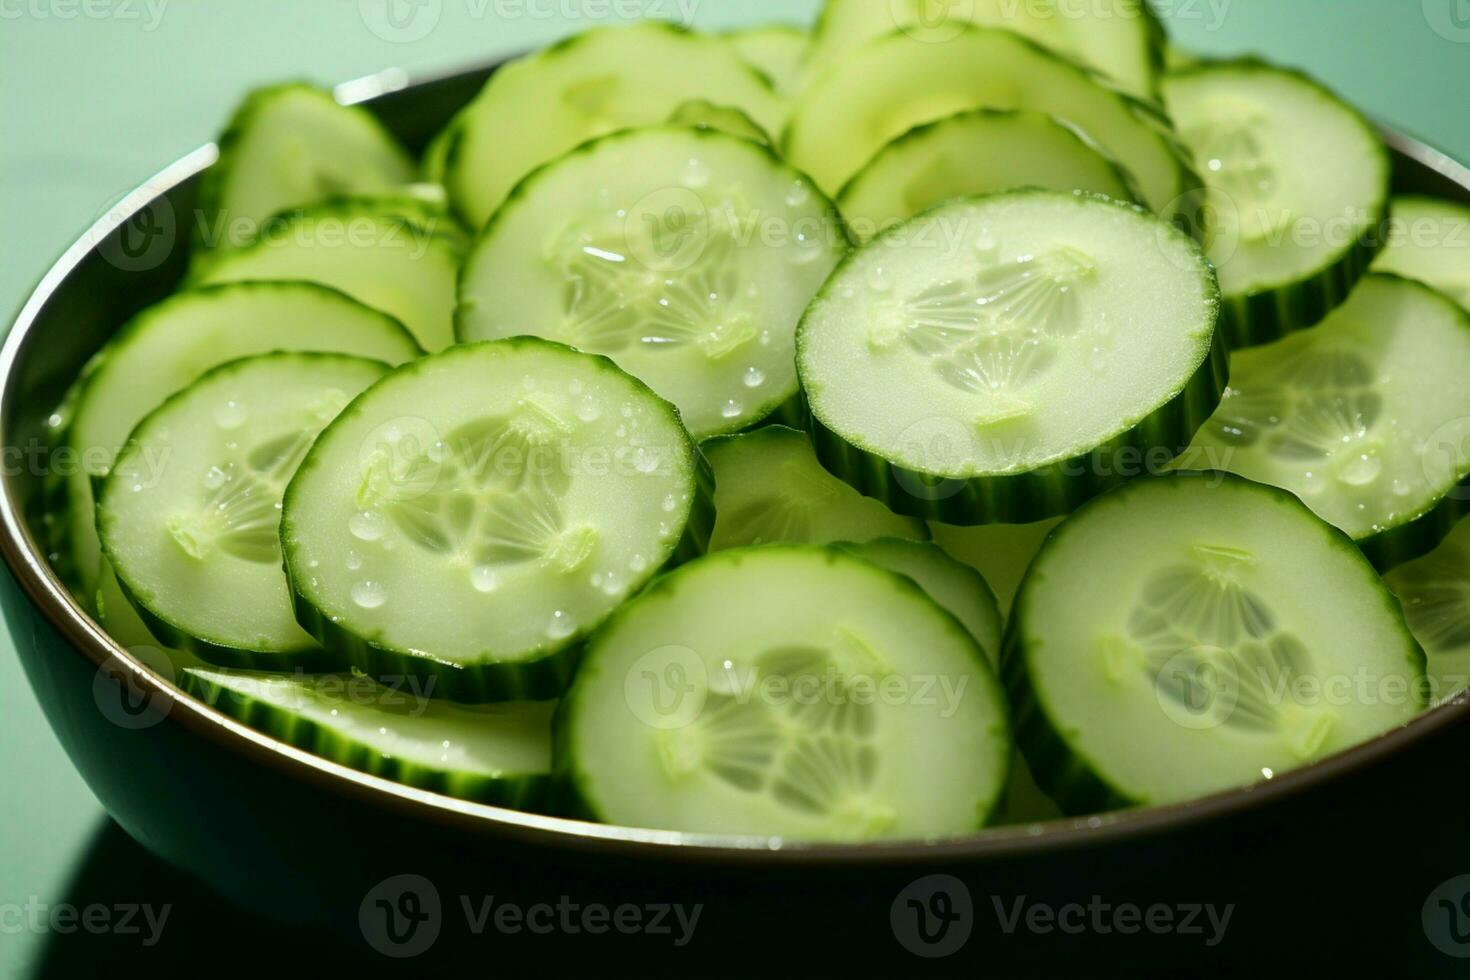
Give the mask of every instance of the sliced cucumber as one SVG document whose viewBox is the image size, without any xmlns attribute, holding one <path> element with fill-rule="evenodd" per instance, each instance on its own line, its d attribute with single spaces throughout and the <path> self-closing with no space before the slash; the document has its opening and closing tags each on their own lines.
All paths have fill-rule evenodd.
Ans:
<svg viewBox="0 0 1470 980">
<path fill-rule="evenodd" d="M 367 109 L 339 105 L 328 91 L 297 83 L 269 87 L 252 92 L 237 110 L 219 143 L 219 160 L 201 176 L 196 243 L 212 250 L 199 257 L 208 262 L 220 253 L 244 247 L 256 238 L 267 220 L 278 213 L 338 196 L 379 193 L 411 183 L 415 178 L 415 164 L 380 122 Z"/>
<path fill-rule="evenodd" d="M 676 554 L 697 554 L 707 542 L 708 516 L 700 459 L 672 408 L 607 360 L 534 338 L 457 347 L 398 369 L 359 398 L 318 439 L 287 489 L 281 531 L 300 622 L 329 649 L 341 651 L 368 675 L 435 678 L 435 695 L 460 701 L 543 700 L 560 696 L 582 638 Z"/>
<path fill-rule="evenodd" d="M 1287 493 L 1221 473 L 1179 473 L 1135 481 L 1080 511 L 1054 532 L 1031 567 L 1016 603 L 1002 663 L 1020 744 L 1040 785 L 1070 813 L 1186 800 L 1259 781 L 1358 744 L 1410 721 L 1424 706 L 1423 654 L 1405 625 L 1403 614 L 1356 547 Z"/>
<path fill-rule="evenodd" d="M 1462 520 L 1442 543 L 1428 555 L 1395 568 L 1385 576 L 1385 583 L 1399 599 L 1414 635 L 1426 651 L 1433 703 L 1441 703 L 1464 691 L 1470 684 L 1470 520 Z"/>
<path fill-rule="evenodd" d="M 789 97 L 799 89 L 812 36 L 802 28 L 785 25 L 768 25 L 731 32 L 725 35 L 725 40 L 733 46 L 737 55 L 767 78 L 779 95 Z"/>
<path fill-rule="evenodd" d="M 859 242 L 949 199 L 1029 187 L 1066 191 L 1077 190 L 1098 193 L 1121 200 L 1137 200 L 1141 195 L 1130 186 L 1131 179 L 1071 126 L 1036 112 L 982 109 L 965 112 L 916 128 L 888 144 L 843 188 L 836 203 Z"/>
<path fill-rule="evenodd" d="M 123 327 L 93 361 L 82 381 L 64 439 L 78 463 L 66 481 L 68 545 L 79 594 L 89 598 L 97 590 L 100 549 L 96 533 L 92 480 L 104 476 L 135 425 L 166 398 L 187 386 L 209 369 L 242 357 L 278 350 L 338 352 L 397 364 L 419 357 L 423 352 L 401 323 L 332 289 L 308 283 L 266 282 L 212 286 L 179 293 L 143 312 Z"/>
<path fill-rule="evenodd" d="M 171 647 L 188 648 L 213 664 L 264 669 L 318 668 L 329 661 L 296 622 L 282 563 L 279 528 L 282 496 L 293 473 L 320 431 L 360 392 L 387 372 L 387 364 L 343 355 L 314 353 L 274 353 L 234 361 L 213 369 L 151 413 L 135 428 L 97 495 L 97 524 L 104 555 L 122 587 L 154 635 Z"/>
<path fill-rule="evenodd" d="M 627 27 L 594 29 L 501 68 L 462 115 L 462 124 L 448 161 L 444 180 L 457 210 L 472 230 L 482 227 L 522 178 L 546 162 L 559 158 L 590 139 L 628 128 L 665 122 L 679 104 L 695 97 L 740 108 L 768 133 L 778 129 L 786 110 L 766 80 L 741 60 L 726 42 L 663 23 L 646 22 Z"/>
<path fill-rule="evenodd" d="M 1314 325 L 1344 300 L 1367 269 L 1379 245 L 1388 202 L 1390 167 L 1386 148 L 1371 123 L 1316 82 L 1300 73 L 1248 60 L 1206 63 L 1167 75 L 1163 88 L 1170 112 L 1208 187 L 1201 199 L 1208 253 L 1218 269 L 1225 306 L 1226 336 L 1233 348 L 1268 342 L 1290 331 Z"/>
<path fill-rule="evenodd" d="M 275 216 L 277 225 L 310 210 L 332 214 L 347 219 L 361 216 L 399 218 L 412 222 L 429 233 L 447 235 L 467 246 L 469 236 L 449 211 L 447 197 L 441 185 L 420 182 L 398 190 L 372 195 L 345 196 L 324 201 L 310 209 L 290 209 Z"/>
<path fill-rule="evenodd" d="M 1025 109 L 1051 114 L 1078 127 L 1135 176 L 1149 206 L 1162 211 L 1198 182 L 1157 112 L 1113 90 L 1084 71 L 1008 31 L 967 28 L 943 43 L 925 44 L 902 32 L 874 41 L 818 75 L 797 101 L 783 141 L 788 160 L 811 175 L 820 187 L 835 193 L 888 143 L 918 125 L 976 108 Z"/>
<path fill-rule="evenodd" d="M 865 45 L 897 29 L 930 47 L 944 44 L 967 24 L 1009 29 L 1076 62 L 1088 66 L 1114 79 L 1123 89 L 1141 98 L 1154 99 L 1165 39 L 1163 27 L 1153 15 L 1146 0 L 1100 0 L 1086 5 L 1004 0 L 827 0 L 812 45 L 809 62 L 813 72 L 850 58 Z"/>
<path fill-rule="evenodd" d="M 1213 272 L 1197 245 L 1180 231 L 1136 208 L 1100 198 L 1038 190 L 952 201 L 880 236 L 846 260 L 815 300 L 800 326 L 797 360 L 818 455 L 828 469 L 898 513 L 956 524 L 1033 521 L 1069 512 L 1079 503 L 1146 470 L 1159 468 L 1180 451 L 1219 403 L 1227 358 L 1214 333 L 1219 301 Z"/>
<path fill-rule="evenodd" d="M 680 104 L 671 116 L 669 122 L 674 125 L 717 130 L 730 135 L 768 146 L 773 144 L 772 138 L 745 113 L 733 107 L 717 105 L 706 100 L 696 99 Z"/>
<path fill-rule="evenodd" d="M 418 788 L 478 802 L 532 811 L 545 808 L 550 780 L 552 702 L 520 702 L 468 707 L 430 699 L 429 692 L 409 686 L 385 686 L 362 674 L 277 674 L 194 668 L 184 670 L 181 680 L 188 693 L 267 735 L 349 767 Z"/>
<path fill-rule="evenodd" d="M 1470 207 L 1445 200 L 1419 196 L 1401 196 L 1393 199 L 1391 205 L 1390 232 L 1385 250 L 1380 254 L 1374 266 L 1375 271 L 1389 272 L 1431 285 L 1470 310 Z"/>
<path fill-rule="evenodd" d="M 859 542 L 887 537 L 923 540 L 928 534 L 922 522 L 893 514 L 877 501 L 861 495 L 821 467 L 805 434 L 774 424 L 749 433 L 709 440 L 701 447 L 714 472 L 716 520 L 710 543 L 711 551 L 768 543 L 830 544 L 841 541 Z"/>
<path fill-rule="evenodd" d="M 697 439 L 742 429 L 767 417 L 797 392 L 793 355 L 795 327 L 808 303 L 849 246 L 833 204 L 764 147 L 712 130 L 662 126 L 620 133 L 584 146 L 529 178 L 489 223 L 467 259 L 461 279 L 457 327 L 462 340 L 475 341 L 532 333 L 608 356 L 678 407 L 684 422 Z"/>
<path fill-rule="evenodd" d="M 1008 616 L 1016 593 L 1027 570 L 1046 538 L 1063 518 L 1054 518 L 1025 525 L 997 524 L 968 527 L 957 527 L 932 521 L 929 526 L 934 541 L 954 558 L 976 570 L 994 591 L 1003 614 Z"/>
<path fill-rule="evenodd" d="M 627 605 L 594 638 L 556 722 L 557 767 L 591 817 L 612 823 L 682 831 L 775 836 L 791 840 L 916 839 L 963 833 L 983 826 L 1003 791 L 1011 748 L 1002 696 L 985 656 L 960 623 L 934 603 L 912 581 L 835 549 L 779 545 L 723 552 L 683 566 Z"/>
<path fill-rule="evenodd" d="M 1450 531 L 1470 495 L 1460 488 L 1470 469 L 1470 313 L 1427 286 L 1390 275 L 1375 274 L 1362 281 L 1349 300 L 1318 327 L 1258 349 L 1239 351 L 1231 357 L 1231 387 L 1215 416 L 1199 433 L 1180 465 L 1223 469 L 1294 492 L 1323 518 L 1351 535 L 1382 570 L 1429 551 Z"/>
<path fill-rule="evenodd" d="M 841 543 L 839 547 L 883 568 L 912 579 L 936 602 L 960 621 L 979 644 L 993 665 L 998 663 L 1003 627 L 1003 620 L 995 595 L 979 573 L 955 560 L 936 544 L 897 538 L 882 538 L 860 543 Z"/>
<path fill-rule="evenodd" d="M 433 184 L 444 185 L 448 164 L 461 131 L 464 113 L 462 109 L 450 121 L 429 143 L 424 151 L 420 166 L 423 180 Z"/>
<path fill-rule="evenodd" d="M 365 212 L 355 204 L 337 205 L 329 203 L 286 214 L 268 226 L 262 238 L 209 264 L 194 281 L 196 285 L 243 281 L 286 280 L 314 282 L 333 287 L 402 321 L 426 350 L 438 350 L 452 343 L 455 283 L 463 252 L 462 233 L 433 229 L 396 215 Z"/>
</svg>

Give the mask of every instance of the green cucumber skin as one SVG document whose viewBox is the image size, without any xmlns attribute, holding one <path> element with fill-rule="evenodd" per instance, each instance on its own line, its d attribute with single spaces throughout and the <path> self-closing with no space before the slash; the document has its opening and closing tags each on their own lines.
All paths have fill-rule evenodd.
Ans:
<svg viewBox="0 0 1470 980">
<path fill-rule="evenodd" d="M 346 739 L 316 723 L 284 711 L 275 706 L 213 684 L 185 670 L 181 684 L 187 693 L 259 732 L 355 770 L 447 796 L 529 812 L 544 812 L 548 801 L 549 777 L 543 774 L 508 775 L 496 778 L 435 770 L 377 753 L 357 740 Z"/>
<path fill-rule="evenodd" d="M 343 662 L 374 678 L 413 676 L 433 683 L 432 696 L 464 704 L 480 704 L 508 701 L 547 701 L 560 698 L 570 683 L 588 638 L 602 625 L 592 622 L 568 639 L 562 648 L 533 660 L 462 665 L 403 650 L 386 647 L 351 632 L 318 609 L 292 575 L 289 561 L 284 562 L 296 622 L 326 650 L 340 657 Z M 662 567 L 673 567 L 705 554 L 714 525 L 713 470 L 691 440 L 688 447 L 695 480 L 684 531 Z M 520 336 L 499 340 L 457 345 L 442 352 L 441 356 L 487 346 L 550 348 L 600 360 L 604 369 L 626 376 L 664 406 L 676 424 L 679 420 L 677 409 L 603 355 L 585 354 L 559 343 L 532 336 Z M 375 383 L 350 403 L 318 437 L 319 443 L 338 422 L 352 414 L 376 387 Z M 281 523 L 282 555 L 290 554 L 290 526 L 284 518 Z M 424 359 L 401 366 L 384 377 L 391 377 L 402 371 L 415 371 Z M 297 481 L 294 477 L 285 494 L 286 512 Z M 296 473 L 305 473 L 311 454 Z"/>
<path fill-rule="evenodd" d="M 1379 533 L 1358 542 L 1359 547 L 1381 573 L 1385 573 L 1400 565 L 1423 556 L 1434 550 L 1450 533 L 1458 522 L 1470 512 L 1470 478 L 1459 484 L 1426 513 L 1409 522 Z"/>
<path fill-rule="evenodd" d="M 1196 433 L 1216 411 L 1229 382 L 1229 355 L 1223 338 L 1217 330 L 1206 357 L 1182 391 L 1136 425 L 1087 454 L 1023 474 L 969 478 L 956 487 L 945 488 L 931 500 L 907 488 L 933 485 L 934 478 L 915 473 L 848 443 L 832 431 L 807 406 L 805 428 L 810 434 L 819 460 L 827 470 L 867 496 L 876 498 L 897 514 L 959 526 L 996 523 L 1026 524 L 1068 514 L 1089 500 L 1132 479 L 1138 474 L 1117 474 L 1113 465 L 1094 465 L 1094 459 L 1112 460 L 1121 452 L 1140 452 L 1142 461 L 1166 449 L 1170 459 L 1182 452 Z"/>
</svg>

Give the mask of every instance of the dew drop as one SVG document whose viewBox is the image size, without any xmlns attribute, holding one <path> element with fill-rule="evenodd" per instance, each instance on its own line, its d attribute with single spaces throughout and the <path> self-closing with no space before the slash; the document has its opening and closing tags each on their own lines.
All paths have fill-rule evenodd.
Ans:
<svg viewBox="0 0 1470 980">
<path fill-rule="evenodd" d="M 569 394 L 576 396 L 582 394 L 584 389 L 583 383 L 579 380 L 574 380 L 569 383 L 568 390 Z"/>
<path fill-rule="evenodd" d="M 206 473 L 203 478 L 203 484 L 206 489 L 213 490 L 217 489 L 224 485 L 228 480 L 228 476 L 223 469 L 217 466 L 212 466 Z"/>
<path fill-rule="evenodd" d="M 220 428 L 228 430 L 237 428 L 244 424 L 248 414 L 245 408 L 236 401 L 232 399 L 219 406 L 216 410 L 214 416 L 216 423 Z"/>
<path fill-rule="evenodd" d="M 622 581 L 616 572 L 608 572 L 604 579 L 601 587 L 603 592 L 610 596 L 616 596 L 622 593 L 623 589 L 623 585 Z"/>
<path fill-rule="evenodd" d="M 685 163 L 681 172 L 681 181 L 687 188 L 698 189 L 707 186 L 711 178 L 711 172 L 709 166 L 697 158 L 691 158 Z"/>
<path fill-rule="evenodd" d="M 880 265 L 875 265 L 869 271 L 867 277 L 867 283 L 871 291 L 878 293 L 885 293 L 892 289 L 892 281 L 886 269 Z"/>
<path fill-rule="evenodd" d="M 988 232 L 983 231 L 977 238 L 974 246 L 977 253 L 983 257 L 991 257 L 998 251 L 998 244 L 995 238 Z"/>
<path fill-rule="evenodd" d="M 668 494 L 662 502 L 662 510 L 671 514 L 678 506 L 678 500 L 673 494 Z"/>
<path fill-rule="evenodd" d="M 793 208 L 801 207 L 810 200 L 812 195 L 810 186 L 803 180 L 797 180 L 788 190 L 785 200 L 787 206 Z"/>
<path fill-rule="evenodd" d="M 636 450 L 634 457 L 634 466 L 638 473 L 649 474 L 658 470 L 659 466 L 658 454 L 641 447 Z"/>
<path fill-rule="evenodd" d="M 721 410 L 722 416 L 727 419 L 733 419 L 739 417 L 743 411 L 743 407 L 738 403 L 732 400 L 728 400 Z"/>
<path fill-rule="evenodd" d="M 345 563 L 348 570 L 353 571 L 361 570 L 363 563 L 362 556 L 354 550 L 349 550 L 345 556 Z"/>
<path fill-rule="evenodd" d="M 744 385 L 748 388 L 758 388 L 766 382 L 766 374 L 759 368 L 753 366 L 747 369 L 743 379 Z"/>
<path fill-rule="evenodd" d="M 590 423 L 595 421 L 601 416 L 601 408 L 594 397 L 590 394 L 585 396 L 580 400 L 576 409 L 576 414 L 579 420 Z"/>
<path fill-rule="evenodd" d="M 500 576 L 492 567 L 481 565 L 474 568 L 471 573 L 471 582 L 476 591 L 485 594 L 491 594 L 500 587 Z"/>
<path fill-rule="evenodd" d="M 648 560 L 643 554 L 636 554 L 629 560 L 629 570 L 635 574 L 640 574 L 647 570 L 648 566 Z"/>
<path fill-rule="evenodd" d="M 375 541 L 380 539 L 383 535 L 384 528 L 382 518 L 374 512 L 361 511 L 352 515 L 349 521 L 349 529 L 355 538 L 365 541 Z"/>
<path fill-rule="evenodd" d="M 374 609 L 382 606 L 386 600 L 386 593 L 382 585 L 369 579 L 354 584 L 351 591 L 353 601 L 360 607 L 366 609 Z"/>
<path fill-rule="evenodd" d="M 547 635 L 553 639 L 564 639 L 576 632 L 577 627 L 571 616 L 560 609 L 553 613 L 547 628 Z"/>
</svg>

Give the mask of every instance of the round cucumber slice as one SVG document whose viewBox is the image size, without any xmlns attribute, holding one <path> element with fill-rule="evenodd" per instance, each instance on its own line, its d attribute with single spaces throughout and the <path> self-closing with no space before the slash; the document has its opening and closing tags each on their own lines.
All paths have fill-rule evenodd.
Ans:
<svg viewBox="0 0 1470 980">
<path fill-rule="evenodd" d="M 811 40 L 810 34 L 802 28 L 786 25 L 768 25 L 726 33 L 724 37 L 741 59 L 764 75 L 771 83 L 778 95 L 789 97 L 799 89 Z"/>
<path fill-rule="evenodd" d="M 974 639 L 910 580 L 835 549 L 778 545 L 722 552 L 683 566 L 627 605 L 594 638 L 556 722 L 557 765 L 591 817 L 625 826 L 810 840 L 922 839 L 968 832 L 983 826 L 1003 790 L 1011 747 L 1003 702 L 995 677 Z"/>
<path fill-rule="evenodd" d="M 590 30 L 502 68 L 493 75 L 475 101 L 462 112 L 460 130 L 448 158 L 444 182 L 458 212 L 472 229 L 480 229 L 525 175 L 594 138 L 628 128 L 665 122 L 680 103 L 696 97 L 742 109 L 766 132 L 776 132 L 785 115 L 784 106 L 761 75 L 745 63 L 725 41 L 656 21 L 631 26 Z"/>
<path fill-rule="evenodd" d="M 1426 652 L 1433 704 L 1446 701 L 1470 687 L 1470 520 L 1462 520 L 1438 547 L 1427 555 L 1391 570 L 1385 577 L 1386 586 L 1399 598 L 1411 630 Z"/>
<path fill-rule="evenodd" d="M 826 471 L 817 460 L 806 434 L 774 424 L 746 434 L 711 439 L 701 447 L 714 472 L 716 520 L 709 544 L 712 551 L 768 543 L 830 544 L 841 541 L 861 542 L 884 536 L 923 540 L 928 534 L 923 522 L 893 514 L 878 501 L 862 495 Z"/>
<path fill-rule="evenodd" d="M 444 795 L 532 812 L 546 808 L 551 762 L 551 721 L 556 702 L 522 702 L 469 706 L 431 700 L 429 692 L 408 686 L 384 686 L 363 674 L 278 674 L 199 668 L 184 669 L 181 685 L 194 696 L 260 732 L 357 770 Z"/>
<path fill-rule="evenodd" d="M 1393 199 L 1391 205 L 1390 230 L 1386 247 L 1375 262 L 1374 270 L 1398 275 L 1426 283 L 1454 299 L 1463 307 L 1470 310 L 1470 207 L 1450 201 L 1420 196 L 1401 196 Z"/>
<path fill-rule="evenodd" d="M 244 99 L 219 141 L 219 159 L 201 176 L 196 244 L 207 250 L 195 255 L 196 261 L 210 262 L 220 254 L 246 246 L 256 238 L 269 218 L 283 211 L 312 204 L 338 195 L 372 194 L 392 190 L 415 180 L 415 167 L 409 156 L 374 115 L 364 108 L 339 105 L 330 93 L 306 84 L 294 83 L 258 89 Z"/>
<path fill-rule="evenodd" d="M 1158 112 L 1108 87 L 1105 82 L 1010 31 L 966 27 L 940 43 L 924 43 L 901 31 L 868 44 L 816 76 L 797 100 L 783 142 L 788 159 L 829 192 L 835 193 L 888 143 L 918 125 L 976 108 L 1031 110 L 1049 114 L 1077 126 L 1136 178 L 1149 207 L 1162 211 L 1198 183 Z"/>
<path fill-rule="evenodd" d="M 329 203 L 291 212 L 269 225 L 258 240 L 209 264 L 192 283 L 198 285 L 248 281 L 309 281 L 336 288 L 369 306 L 387 312 L 404 323 L 426 350 L 435 351 L 453 343 L 453 315 L 455 284 L 463 252 L 463 234 L 455 230 L 437 230 L 396 215 L 366 212 L 355 205 L 337 206 Z"/>
<path fill-rule="evenodd" d="M 888 144 L 845 186 L 836 201 L 854 236 L 863 243 L 886 229 L 947 200 L 1028 187 L 1065 191 L 1080 190 L 1131 202 L 1142 196 L 1130 186 L 1132 179 L 1073 128 L 1041 113 L 983 109 L 966 112 L 916 128 Z"/>
<path fill-rule="evenodd" d="M 850 246 L 833 205 L 765 147 L 712 130 L 660 126 L 620 133 L 584 146 L 525 181 L 486 227 L 467 260 L 461 277 L 458 328 L 461 340 L 476 341 L 532 333 L 610 357 L 679 408 L 685 424 L 696 439 L 743 429 L 771 415 L 798 391 L 793 357 L 795 328 L 807 304 Z"/>
<path fill-rule="evenodd" d="M 994 591 L 1003 614 L 1008 616 L 1016 593 L 1027 570 L 1046 538 L 1062 519 L 1058 517 L 1025 525 L 997 524 L 968 527 L 958 527 L 930 521 L 929 527 L 933 540 L 951 556 L 977 571 Z"/>
<path fill-rule="evenodd" d="M 1358 549 L 1289 494 L 1222 473 L 1179 473 L 1139 480 L 1088 505 L 1060 526 L 1041 549 L 1017 598 L 1002 660 L 1019 742 L 1039 783 L 1069 814 L 1187 800 L 1273 777 L 1380 735 L 1413 719 L 1425 702 L 1424 656 L 1408 630 L 1401 612 Z"/>
<path fill-rule="evenodd" d="M 1024 523 L 1066 513 L 1083 501 L 1146 470 L 1159 469 L 1183 448 L 1220 401 L 1227 358 L 1214 333 L 1219 302 L 1213 272 L 1196 244 L 1172 226 L 1134 207 L 1099 198 L 1037 190 L 950 202 L 880 236 L 846 260 L 810 307 L 799 330 L 797 360 L 818 455 L 828 469 L 900 514 L 964 525 L 997 522 Z"/>
<path fill-rule="evenodd" d="M 353 403 L 319 438 L 287 489 L 282 526 L 286 565 L 301 623 L 328 648 L 341 651 L 367 674 L 434 678 L 434 696 L 465 702 L 550 699 L 561 695 L 582 639 L 675 555 L 698 554 L 707 540 L 708 506 L 697 453 L 672 408 L 607 360 L 532 337 L 452 348 L 394 371 Z"/>
<path fill-rule="evenodd" d="M 1313 325 L 1343 301 L 1369 265 L 1379 245 L 1388 202 L 1390 171 L 1387 149 L 1370 122 L 1315 81 L 1299 73 L 1250 60 L 1205 63 L 1166 76 L 1163 86 L 1167 106 L 1208 187 L 1200 200 L 1208 253 L 1217 267 L 1225 303 L 1224 329 L 1232 349 L 1267 342 L 1288 332 Z"/>
<path fill-rule="evenodd" d="M 931 0 L 826 0 L 808 60 L 812 73 L 847 59 L 865 45 L 896 30 L 929 45 L 943 44 L 967 24 L 1009 29 L 1074 61 L 1104 73 L 1136 97 L 1154 99 L 1166 33 L 1145 0 L 1101 0 L 1088 4 L 1073 4 L 1068 8 L 1048 2 L 1029 3 L 1000 0 L 965 0 L 959 3 Z"/>
<path fill-rule="evenodd" d="M 1004 622 L 995 595 L 978 572 L 952 558 L 934 543 L 894 538 L 882 538 L 860 543 L 841 543 L 839 547 L 885 569 L 912 579 L 936 602 L 960 621 L 979 644 L 993 665 L 998 664 Z"/>
<path fill-rule="evenodd" d="M 1470 392 L 1463 380 L 1470 375 L 1470 314 L 1430 287 L 1383 273 L 1366 277 L 1347 302 L 1317 328 L 1232 355 L 1230 391 L 1180 462 L 1185 467 L 1223 469 L 1294 492 L 1323 518 L 1350 534 L 1382 570 L 1429 551 L 1450 531 L 1470 496 L 1461 486 L 1470 475 Z"/>
<path fill-rule="evenodd" d="M 328 660 L 295 621 L 281 559 L 279 528 L 281 499 L 290 478 L 320 431 L 360 392 L 387 372 L 387 364 L 343 355 L 312 353 L 275 353 L 235 361 L 213 369 L 146 417 L 134 430 L 97 495 L 97 525 L 103 551 L 122 588 L 152 632 L 167 645 L 191 649 L 204 659 L 224 665 L 273 669 L 320 665 Z"/>
<path fill-rule="evenodd" d="M 79 593 L 90 597 L 97 589 L 100 548 L 96 533 L 92 482 L 106 474 L 133 427 L 169 396 L 183 389 L 209 369 L 243 357 L 279 350 L 335 352 L 396 364 L 417 358 L 424 353 L 401 323 L 328 287 L 301 282 L 261 282 L 211 286 L 178 293 L 137 315 L 117 333 L 94 359 L 80 381 L 64 442 L 77 461 L 65 482 L 67 546 Z"/>
</svg>

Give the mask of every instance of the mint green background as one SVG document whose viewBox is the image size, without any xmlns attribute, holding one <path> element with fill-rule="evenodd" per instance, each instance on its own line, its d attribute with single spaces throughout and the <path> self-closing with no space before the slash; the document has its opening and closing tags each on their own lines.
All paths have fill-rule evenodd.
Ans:
<svg viewBox="0 0 1470 980">
<path fill-rule="evenodd" d="M 168 162 L 211 138 L 242 91 L 261 83 L 295 76 L 329 84 L 395 65 L 421 74 L 492 59 L 606 20 L 603 10 L 643 9 L 672 15 L 693 8 L 697 26 L 716 28 L 773 21 L 803 22 L 816 11 L 814 0 L 427 0 L 424 17 L 438 11 L 437 25 L 419 40 L 400 42 L 378 36 L 369 27 L 381 0 L 119 0 L 0 0 L 0 312 L 13 310 L 53 259 L 120 196 Z M 1159 9 L 1172 12 L 1173 35 L 1185 46 L 1212 53 L 1252 51 L 1308 69 L 1377 116 L 1470 161 L 1470 0 L 1198 0 L 1158 0 Z M 5 638 L 0 640 L 0 903 L 90 901 L 67 890 L 86 847 L 103 824 L 103 813 L 53 739 Z M 41 934 L 0 934 L 0 975 L 28 975 L 47 938 Z"/>
</svg>

